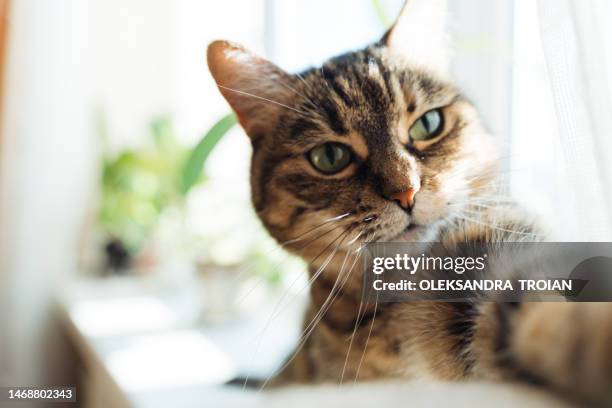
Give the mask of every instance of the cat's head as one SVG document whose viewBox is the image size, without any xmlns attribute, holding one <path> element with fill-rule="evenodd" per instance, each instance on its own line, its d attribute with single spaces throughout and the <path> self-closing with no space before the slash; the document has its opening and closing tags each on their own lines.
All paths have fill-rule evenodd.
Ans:
<svg viewBox="0 0 612 408">
<path fill-rule="evenodd" d="M 493 177 L 497 157 L 490 138 L 480 123 L 475 109 L 448 79 L 443 6 L 437 0 L 408 0 L 396 22 L 380 41 L 362 50 L 345 54 L 299 74 L 291 74 L 235 44 L 223 41 L 212 42 L 208 50 L 208 64 L 221 92 L 233 108 L 241 124 L 252 140 L 253 150 L 251 179 L 253 200 L 257 213 L 271 234 L 280 242 L 289 241 L 289 248 L 308 256 L 333 245 L 370 241 L 415 241 L 432 240 L 441 225 L 453 219 L 470 197 L 480 194 Z"/>
</svg>

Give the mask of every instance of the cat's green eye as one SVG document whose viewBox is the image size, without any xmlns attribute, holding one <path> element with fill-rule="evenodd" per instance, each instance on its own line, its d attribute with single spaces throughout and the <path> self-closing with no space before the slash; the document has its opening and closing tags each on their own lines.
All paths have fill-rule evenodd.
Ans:
<svg viewBox="0 0 612 408">
<path fill-rule="evenodd" d="M 441 111 L 438 108 L 427 112 L 416 121 L 409 130 L 409 136 L 412 141 L 421 141 L 428 140 L 438 135 L 442 128 L 443 123 Z"/>
<path fill-rule="evenodd" d="M 342 144 L 330 142 L 323 144 L 312 149 L 309 153 L 309 159 L 314 168 L 325 174 L 333 174 L 342 170 L 348 166 L 351 161 L 351 152 L 348 147 Z"/>
</svg>

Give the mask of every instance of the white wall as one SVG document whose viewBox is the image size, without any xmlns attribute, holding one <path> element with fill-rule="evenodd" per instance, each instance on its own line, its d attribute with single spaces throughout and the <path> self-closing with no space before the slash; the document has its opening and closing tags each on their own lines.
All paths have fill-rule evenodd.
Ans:
<svg viewBox="0 0 612 408">
<path fill-rule="evenodd" d="M 0 198 L 2 246 L 0 250 L 0 295 L 5 307 L 0 308 L 0 355 L 2 359 L 3 384 L 25 385 L 61 383 L 61 378 L 56 370 L 66 364 L 58 333 L 51 319 L 50 301 L 53 291 L 62 285 L 75 270 L 77 248 L 85 209 L 90 201 L 97 163 L 93 153 L 93 142 L 89 109 L 83 102 L 85 93 L 89 89 L 87 59 L 87 2 L 76 0 L 21 0 L 11 2 L 4 111 L 2 131 L 3 143 L 0 174 L 2 178 Z"/>
</svg>

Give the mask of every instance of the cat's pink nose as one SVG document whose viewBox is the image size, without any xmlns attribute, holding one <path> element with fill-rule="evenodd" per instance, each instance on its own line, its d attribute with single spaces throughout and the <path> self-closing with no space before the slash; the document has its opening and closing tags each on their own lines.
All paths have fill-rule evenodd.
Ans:
<svg viewBox="0 0 612 408">
<path fill-rule="evenodd" d="M 390 198 L 398 203 L 403 209 L 407 210 L 411 210 L 414 204 L 414 197 L 416 192 L 414 188 L 410 188 L 405 191 L 399 192 L 392 194 Z"/>
</svg>

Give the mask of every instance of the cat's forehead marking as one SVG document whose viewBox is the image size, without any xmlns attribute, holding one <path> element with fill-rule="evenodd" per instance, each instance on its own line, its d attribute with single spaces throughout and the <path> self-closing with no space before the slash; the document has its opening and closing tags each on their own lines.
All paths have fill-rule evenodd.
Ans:
<svg viewBox="0 0 612 408">
<path fill-rule="evenodd" d="M 380 48 L 372 47 L 359 52 L 346 54 L 332 59 L 320 67 L 307 70 L 300 77 L 304 85 L 303 91 L 309 96 L 305 108 L 313 111 L 313 124 L 305 125 L 305 120 L 297 121 L 292 133 L 294 140 L 303 140 L 304 146 L 331 141 L 339 141 L 350 145 L 359 157 L 365 158 L 375 150 L 387 149 L 394 145 L 398 148 L 408 143 L 409 128 L 425 111 L 444 105 L 445 101 L 454 93 L 452 89 L 420 69 L 395 61 Z"/>
<path fill-rule="evenodd" d="M 365 159 L 369 151 L 378 144 L 385 144 L 388 138 L 396 133 L 390 130 L 397 125 L 395 118 L 397 109 L 406 109 L 406 104 L 401 83 L 392 70 L 384 64 L 379 55 L 368 52 L 361 52 L 341 56 L 331 60 L 319 69 L 310 71 L 309 77 L 318 85 L 319 92 L 314 99 L 323 123 L 334 134 L 329 137 L 342 136 L 350 144 L 357 155 Z"/>
<path fill-rule="evenodd" d="M 377 62 L 374 58 L 370 56 L 367 61 L 367 72 L 369 76 L 376 79 L 380 79 L 381 76 L 380 67 Z"/>
</svg>

